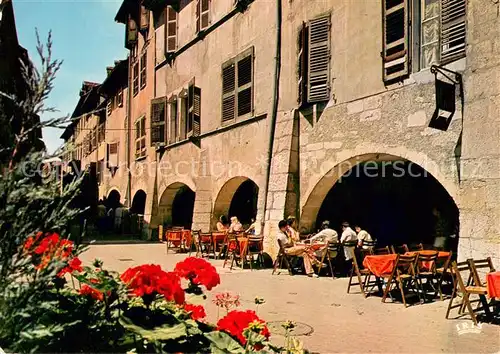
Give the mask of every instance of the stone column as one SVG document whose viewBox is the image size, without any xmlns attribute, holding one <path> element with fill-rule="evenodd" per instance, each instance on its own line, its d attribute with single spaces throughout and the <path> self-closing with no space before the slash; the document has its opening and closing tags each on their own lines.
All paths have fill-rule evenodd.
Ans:
<svg viewBox="0 0 500 354">
<path fill-rule="evenodd" d="M 211 231 L 212 196 L 211 195 L 212 183 L 210 173 L 209 157 L 208 150 L 202 150 L 200 154 L 200 160 L 198 168 L 198 175 L 196 178 L 196 194 L 193 215 L 193 219 L 192 230 L 202 230 L 203 232 L 207 232 Z"/>
</svg>

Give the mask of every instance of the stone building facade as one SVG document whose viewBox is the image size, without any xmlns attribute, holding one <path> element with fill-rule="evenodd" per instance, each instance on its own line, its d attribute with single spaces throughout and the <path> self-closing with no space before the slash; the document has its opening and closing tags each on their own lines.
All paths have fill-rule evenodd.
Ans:
<svg viewBox="0 0 500 354">
<path fill-rule="evenodd" d="M 343 175 L 354 167 L 398 162 L 413 163 L 431 175 L 438 191 L 457 212 L 453 233 L 458 235 L 458 258 L 493 256 L 498 262 L 500 254 L 499 159 L 498 129 L 500 94 L 500 28 L 499 5 L 488 0 L 283 1 L 194 0 L 190 1 L 142 1 L 124 0 L 116 19 L 125 24 L 130 55 L 128 88 L 145 75 L 147 79 L 136 94 L 129 90 L 122 141 L 129 147 L 128 173 L 103 181 L 102 196 L 116 188 L 130 206 L 139 190 L 146 194 L 144 214 L 151 230 L 162 224 L 177 224 L 207 231 L 213 228 L 218 216 L 239 213 L 256 217 L 262 226 L 267 252 L 276 253 L 275 235 L 278 221 L 290 214 L 299 218 L 302 233 L 314 231 L 331 193 Z M 423 188 L 415 212 L 436 202 L 434 190 Z"/>
</svg>

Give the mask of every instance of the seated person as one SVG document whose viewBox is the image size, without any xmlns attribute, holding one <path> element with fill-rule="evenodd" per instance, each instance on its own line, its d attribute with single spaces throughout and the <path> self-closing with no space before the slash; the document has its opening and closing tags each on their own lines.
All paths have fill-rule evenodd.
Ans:
<svg viewBox="0 0 500 354">
<path fill-rule="evenodd" d="M 287 221 L 288 228 L 287 229 L 287 234 L 290 239 L 294 242 L 299 242 L 300 240 L 300 236 L 298 231 L 297 230 L 297 221 L 295 217 L 289 216 L 286 221 Z"/>
<path fill-rule="evenodd" d="M 342 225 L 342 230 L 343 230 L 340 241 L 343 244 L 347 242 L 357 241 L 357 234 L 353 231 L 348 222 L 343 222 Z M 345 247 L 344 245 L 344 253 L 346 261 L 351 261 L 354 256 L 354 251 L 355 247 Z"/>
<path fill-rule="evenodd" d="M 218 222 L 217 221 L 216 228 L 218 232 L 223 232 L 227 230 L 228 228 L 227 223 L 227 219 L 225 215 L 221 215 Z"/>
<path fill-rule="evenodd" d="M 243 227 L 236 216 L 230 217 L 231 223 L 229 227 L 229 233 L 241 232 L 243 231 Z"/>
<path fill-rule="evenodd" d="M 373 240 L 370 234 L 366 231 L 361 229 L 362 228 L 358 225 L 356 225 L 355 228 L 356 234 L 357 232 L 358 247 L 362 247 L 364 249 L 370 249 L 374 247 L 372 246 L 363 245 L 364 241 L 373 241 Z"/>
<path fill-rule="evenodd" d="M 257 224 L 255 218 L 252 218 L 251 220 L 251 224 L 247 229 L 245 232 L 246 234 L 255 235 L 256 235 L 256 228 Z"/>
<path fill-rule="evenodd" d="M 294 245 L 293 241 L 290 241 L 287 234 L 288 225 L 286 220 L 281 220 L 278 225 L 279 229 L 277 239 L 284 251 L 287 255 L 296 256 L 302 257 L 306 274 L 310 277 L 318 277 L 314 272 L 312 265 L 315 264 L 321 264 L 316 258 L 313 253 L 309 250 L 307 246 L 303 245 Z"/>
<path fill-rule="evenodd" d="M 330 228 L 330 224 L 328 220 L 326 220 L 322 222 L 321 231 L 312 237 L 310 238 L 310 242 L 313 243 L 321 243 L 334 242 L 338 242 L 338 235 L 336 231 Z"/>
</svg>

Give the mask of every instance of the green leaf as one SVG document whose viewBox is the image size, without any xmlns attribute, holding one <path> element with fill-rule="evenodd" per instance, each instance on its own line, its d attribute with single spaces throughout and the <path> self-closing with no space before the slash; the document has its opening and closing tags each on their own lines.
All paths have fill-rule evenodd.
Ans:
<svg viewBox="0 0 500 354">
<path fill-rule="evenodd" d="M 229 335 L 223 332 L 218 331 L 215 331 L 205 334 L 205 336 L 211 343 L 211 353 L 233 353 L 237 354 L 241 353 L 245 353 L 245 349 L 241 346 L 239 342 L 238 342 Z"/>
<path fill-rule="evenodd" d="M 122 324 L 125 329 L 129 331 L 137 334 L 141 336 L 142 338 L 152 342 L 159 341 L 174 340 L 182 337 L 187 335 L 187 330 L 186 326 L 183 322 L 170 326 L 171 325 L 166 325 L 155 327 L 152 329 L 146 329 L 133 323 L 129 318 L 124 316 L 119 319 L 120 324 Z"/>
</svg>

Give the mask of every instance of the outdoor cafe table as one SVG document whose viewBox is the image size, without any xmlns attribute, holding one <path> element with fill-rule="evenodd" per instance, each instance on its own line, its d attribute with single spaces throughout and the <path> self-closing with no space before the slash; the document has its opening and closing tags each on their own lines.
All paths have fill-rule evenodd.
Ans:
<svg viewBox="0 0 500 354">
<path fill-rule="evenodd" d="M 432 255 L 438 251 L 430 250 L 422 250 L 420 251 L 416 251 L 406 252 L 405 255 L 410 256 L 416 254 L 428 256 Z M 432 267 L 432 261 L 426 261 L 421 263 L 421 269 L 426 270 L 430 270 Z M 438 254 L 437 258 L 440 259 L 446 259 L 450 256 L 450 252 L 439 251 Z"/>
<path fill-rule="evenodd" d="M 377 277 L 380 277 L 384 275 L 391 274 L 393 270 L 397 258 L 397 254 L 390 254 L 386 255 L 368 255 L 364 258 L 363 262 L 363 266 L 369 270 L 373 274 Z"/>
<path fill-rule="evenodd" d="M 487 289 L 488 295 L 491 298 L 500 298 L 500 271 L 496 271 L 498 272 L 494 272 L 486 274 Z"/>
</svg>

